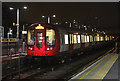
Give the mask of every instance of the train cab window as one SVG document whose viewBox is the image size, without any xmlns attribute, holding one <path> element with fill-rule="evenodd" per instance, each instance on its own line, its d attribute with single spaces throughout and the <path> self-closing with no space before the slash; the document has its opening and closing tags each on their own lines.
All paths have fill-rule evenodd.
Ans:
<svg viewBox="0 0 120 81">
<path fill-rule="evenodd" d="M 78 43 L 77 42 L 77 35 L 74 35 L 74 44 Z"/>
<path fill-rule="evenodd" d="M 38 32 L 37 35 L 37 47 L 42 47 L 42 42 L 43 36 L 42 38 L 43 34 L 44 33 Z"/>
<path fill-rule="evenodd" d="M 27 44 L 30 45 L 34 45 L 34 30 L 28 30 L 27 39 Z"/>
<path fill-rule="evenodd" d="M 46 28 L 46 50 L 53 50 L 54 46 L 55 48 L 56 41 L 55 30 L 54 29 Z"/>
<path fill-rule="evenodd" d="M 82 42 L 80 40 L 80 35 L 78 35 L 78 43 Z"/>
<path fill-rule="evenodd" d="M 70 43 L 68 41 L 68 36 L 69 35 L 65 34 L 65 44 L 66 44 Z"/>
</svg>

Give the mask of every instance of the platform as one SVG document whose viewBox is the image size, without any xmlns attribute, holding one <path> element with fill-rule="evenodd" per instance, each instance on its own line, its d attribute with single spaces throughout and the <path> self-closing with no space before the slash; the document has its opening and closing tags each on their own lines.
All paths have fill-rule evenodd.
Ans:
<svg viewBox="0 0 120 81">
<path fill-rule="evenodd" d="M 119 81 L 119 74 L 118 71 L 119 73 L 118 68 L 119 65 L 117 64 L 120 63 L 120 60 L 118 60 L 119 54 L 114 53 L 110 53 L 108 54 L 93 64 L 91 65 L 81 72 L 80 72 L 72 77 L 69 81 Z"/>
</svg>

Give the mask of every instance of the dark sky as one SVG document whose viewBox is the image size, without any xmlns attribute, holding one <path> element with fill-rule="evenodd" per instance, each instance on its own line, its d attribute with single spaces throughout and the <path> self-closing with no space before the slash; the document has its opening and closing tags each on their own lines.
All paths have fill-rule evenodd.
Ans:
<svg viewBox="0 0 120 81">
<path fill-rule="evenodd" d="M 86 3 L 80 2 L 75 2 L 67 3 L 69 2 L 58 3 L 48 2 L 50 3 L 35 2 L 23 3 L 17 2 L 19 3 L 3 3 L 3 7 L 4 5 L 8 7 L 10 7 L 8 6 L 22 8 L 25 4 L 28 8 L 27 10 L 23 10 L 21 9 L 20 14 L 20 18 L 21 22 L 29 23 L 33 23 L 45 21 L 47 19 L 42 19 L 41 17 L 42 15 L 49 16 L 53 16 L 51 15 L 56 14 L 56 18 L 52 18 L 52 21 L 57 22 L 63 22 L 67 21 L 72 22 L 74 20 L 76 20 L 80 25 L 85 24 L 91 25 L 92 28 L 96 27 L 97 28 L 100 30 L 104 30 L 108 32 L 115 33 L 119 32 L 120 31 L 118 25 L 119 27 L 119 6 L 117 2 L 99 2 L 84 2 Z M 13 17 L 15 18 L 15 11 L 13 14 L 11 11 L 8 12 L 11 13 L 12 13 Z M 97 17 L 97 19 L 94 18 Z M 14 21 L 16 20 L 14 18 Z"/>
</svg>

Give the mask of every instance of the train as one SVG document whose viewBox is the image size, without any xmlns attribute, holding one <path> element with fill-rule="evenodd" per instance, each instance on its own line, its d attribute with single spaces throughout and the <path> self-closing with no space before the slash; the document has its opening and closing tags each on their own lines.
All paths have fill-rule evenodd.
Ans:
<svg viewBox="0 0 120 81">
<path fill-rule="evenodd" d="M 110 41 L 114 39 L 114 36 L 112 36 L 104 34 L 98 33 L 94 33 L 93 31 L 89 30 L 87 30 L 75 27 L 71 27 L 59 25 L 46 24 L 42 23 L 33 23 L 35 24 L 31 24 L 27 29 L 27 43 L 26 47 L 27 51 L 27 55 L 31 56 L 42 57 L 59 56 L 64 56 L 66 54 L 70 55 L 71 54 L 77 51 L 80 51 L 85 49 L 86 48 L 91 48 L 93 46 L 104 43 L 105 42 L 106 42 Z"/>
</svg>

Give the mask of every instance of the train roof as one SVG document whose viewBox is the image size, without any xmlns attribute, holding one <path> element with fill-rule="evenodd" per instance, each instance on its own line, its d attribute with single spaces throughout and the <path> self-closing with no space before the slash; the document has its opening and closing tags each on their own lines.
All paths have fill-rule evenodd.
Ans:
<svg viewBox="0 0 120 81">
<path fill-rule="evenodd" d="M 90 34 L 95 34 L 95 32 L 92 32 L 90 29 L 86 30 L 85 29 L 85 28 L 72 27 L 74 26 L 71 27 L 62 25 L 56 25 L 45 23 L 33 23 L 35 24 L 31 24 L 31 25 L 27 27 L 27 29 L 36 27 L 37 26 L 39 25 L 37 24 L 41 24 L 43 26 L 56 28 L 60 31 L 66 31 L 66 30 L 72 33 L 75 32 L 73 33 L 78 32 L 83 34 L 87 34 L 85 33 Z"/>
</svg>

